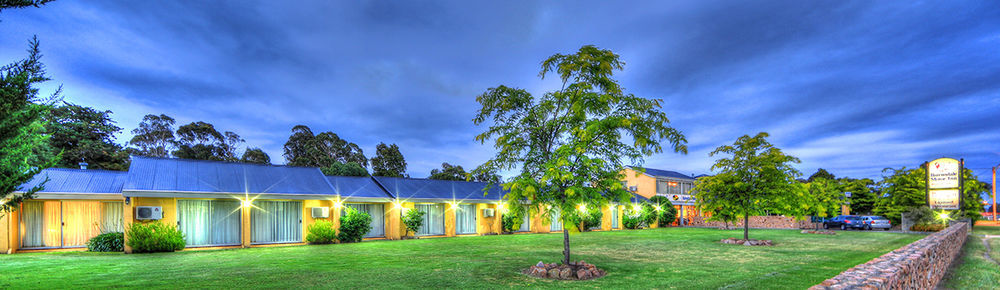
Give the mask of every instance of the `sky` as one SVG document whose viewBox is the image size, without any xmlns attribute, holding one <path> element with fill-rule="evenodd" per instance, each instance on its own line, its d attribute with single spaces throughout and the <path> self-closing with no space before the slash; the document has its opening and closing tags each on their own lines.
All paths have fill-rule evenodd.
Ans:
<svg viewBox="0 0 1000 290">
<path fill-rule="evenodd" d="M 360 145 L 369 158 L 380 142 L 399 144 L 412 177 L 425 177 L 443 162 L 474 168 L 496 153 L 490 143 L 480 144 L 473 137 L 484 129 L 471 121 L 479 107 L 475 97 L 498 84 L 522 88 L 536 95 L 559 88 L 557 79 L 539 79 L 540 62 L 555 53 L 571 53 L 588 44 L 615 51 L 627 65 L 615 75 L 629 94 L 663 100 L 663 110 L 688 141 L 688 155 L 668 151 L 645 158 L 644 166 L 693 174 L 712 173 L 710 151 L 743 135 L 768 131 L 772 143 L 803 161 L 796 166 L 806 176 L 822 167 L 839 177 L 880 178 L 885 167 L 913 167 L 939 157 L 963 158 L 982 180 L 989 179 L 989 168 L 1000 162 L 1000 5 L 986 1 L 572 1 L 499 1 L 493 4 L 476 1 L 308 1 L 291 4 L 281 1 L 57 1 L 41 7 L 0 12 L 0 63 L 25 58 L 28 39 L 37 34 L 51 81 L 41 86 L 46 93 L 62 85 L 65 101 L 112 111 L 114 120 L 124 129 L 117 139 L 123 144 L 145 114 L 168 114 L 181 124 L 197 121 L 211 122 L 221 131 L 233 131 L 244 137 L 248 146 L 263 148 L 275 163 L 284 163 L 282 147 L 294 125 L 304 124 L 316 132 L 329 131 Z"/>
</svg>

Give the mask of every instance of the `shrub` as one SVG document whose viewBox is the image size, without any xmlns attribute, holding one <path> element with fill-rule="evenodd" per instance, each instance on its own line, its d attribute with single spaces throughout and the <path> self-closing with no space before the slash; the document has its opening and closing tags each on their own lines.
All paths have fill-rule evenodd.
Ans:
<svg viewBox="0 0 1000 290">
<path fill-rule="evenodd" d="M 603 213 L 600 209 L 600 206 L 596 204 L 592 204 L 592 205 L 588 207 L 586 212 L 578 212 L 570 217 L 573 222 L 574 226 L 580 231 L 585 231 L 593 227 L 600 226 L 602 221 Z M 583 228 L 580 228 L 582 224 Z"/>
<path fill-rule="evenodd" d="M 653 209 L 655 212 L 653 216 L 653 218 L 657 223 L 659 227 L 665 227 L 670 225 L 676 220 L 677 216 L 677 209 L 673 207 L 672 203 L 668 197 L 662 196 L 655 196 L 649 199 L 652 203 L 660 206 L 660 211 L 655 211 L 655 206 Z M 651 219 L 649 222 L 650 223 L 654 222 Z"/>
<path fill-rule="evenodd" d="M 372 228 L 371 225 L 372 219 L 370 215 L 364 212 L 358 211 L 352 208 L 347 208 L 345 212 L 346 213 L 340 220 L 340 231 L 336 238 L 342 242 L 360 242 L 366 234 L 368 234 Z"/>
<path fill-rule="evenodd" d="M 630 213 L 625 213 L 622 217 L 622 226 L 627 229 L 637 229 L 642 227 L 642 223 L 638 214 Z"/>
<path fill-rule="evenodd" d="M 501 220 L 501 224 L 503 232 L 514 232 L 518 230 L 523 221 L 520 215 L 513 212 L 509 212 L 502 215 Z"/>
<path fill-rule="evenodd" d="M 325 220 L 317 220 L 312 224 L 308 226 L 307 231 L 306 241 L 311 244 L 328 244 L 332 243 L 337 237 L 336 231 L 333 228 L 332 222 Z"/>
<path fill-rule="evenodd" d="M 935 232 L 940 231 L 946 228 L 946 225 L 942 224 L 918 224 L 911 226 L 910 230 L 912 231 L 925 232 Z"/>
<path fill-rule="evenodd" d="M 124 234 L 121 232 L 110 232 L 106 233 L 103 233 L 88 240 L 87 245 L 88 251 L 97 252 L 120 252 L 124 251 Z"/>
<path fill-rule="evenodd" d="M 127 243 L 135 253 L 170 252 L 181 250 L 185 248 L 186 242 L 183 234 L 174 226 L 157 221 L 149 223 L 142 223 L 136 222 L 131 224 L 126 231 L 129 238 Z"/>
<path fill-rule="evenodd" d="M 918 207 L 912 207 L 907 210 L 903 215 L 908 219 L 914 224 L 921 224 L 926 225 L 935 223 L 935 214 L 929 207 L 925 206 Z"/>
<path fill-rule="evenodd" d="M 404 225 L 407 231 L 407 233 L 412 232 L 415 234 L 420 228 L 423 224 L 423 217 L 425 212 L 414 209 L 409 209 L 401 218 Z"/>
</svg>

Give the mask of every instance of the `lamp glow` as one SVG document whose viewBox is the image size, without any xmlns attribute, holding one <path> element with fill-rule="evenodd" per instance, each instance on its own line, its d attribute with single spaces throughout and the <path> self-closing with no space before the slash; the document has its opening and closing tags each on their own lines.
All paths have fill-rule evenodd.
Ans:
<svg viewBox="0 0 1000 290">
<path fill-rule="evenodd" d="M 949 218 L 949 214 L 944 212 L 938 214 L 939 218 L 943 220 L 947 220 Z"/>
<path fill-rule="evenodd" d="M 660 211 L 661 209 L 660 205 L 656 204 L 658 205 L 654 205 L 654 209 L 657 211 Z"/>
<path fill-rule="evenodd" d="M 581 204 L 580 206 L 579 204 L 578 210 L 582 212 L 586 212 L 587 210 L 586 211 L 586 206 L 585 204 Z"/>
<path fill-rule="evenodd" d="M 252 202 L 253 201 L 249 199 L 245 199 L 241 201 L 241 205 L 246 208 L 248 208 L 253 206 Z"/>
</svg>

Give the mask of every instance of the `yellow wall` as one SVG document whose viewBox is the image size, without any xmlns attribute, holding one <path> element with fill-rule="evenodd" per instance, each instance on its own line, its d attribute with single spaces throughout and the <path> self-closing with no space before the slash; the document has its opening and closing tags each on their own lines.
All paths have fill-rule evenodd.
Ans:
<svg viewBox="0 0 1000 290">
<path fill-rule="evenodd" d="M 13 252 L 10 251 L 12 242 L 9 234 L 11 226 L 9 216 L 15 213 L 13 212 L 0 212 L 0 254 L 8 254 Z"/>
<path fill-rule="evenodd" d="M 445 222 L 445 235 L 451 237 L 456 236 L 456 210 L 454 205 L 450 203 L 444 204 L 445 210 L 444 216 Z"/>
<path fill-rule="evenodd" d="M 500 232 L 499 223 L 500 219 L 499 218 L 500 214 L 498 210 L 496 210 L 497 206 L 496 204 L 491 204 L 482 203 L 476 204 L 477 216 L 477 233 L 481 234 L 492 233 L 499 234 Z M 483 209 L 490 208 L 494 209 L 494 217 L 487 217 L 483 216 Z"/>
<path fill-rule="evenodd" d="M 656 195 L 656 179 L 650 176 L 635 171 L 630 168 L 624 169 L 625 179 L 627 186 L 636 186 L 637 190 L 636 193 L 646 198 L 650 198 Z"/>
</svg>

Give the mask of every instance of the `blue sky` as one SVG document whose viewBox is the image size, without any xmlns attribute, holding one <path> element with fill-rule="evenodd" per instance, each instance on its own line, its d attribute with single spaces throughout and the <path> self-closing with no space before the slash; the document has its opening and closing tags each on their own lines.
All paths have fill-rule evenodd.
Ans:
<svg viewBox="0 0 1000 290">
<path fill-rule="evenodd" d="M 38 9 L 9 10 L 0 14 L 0 59 L 5 63 L 24 57 L 28 38 L 38 35 L 52 81 L 43 88 L 49 91 L 62 84 L 67 101 L 110 110 L 124 131 L 118 139 L 123 143 L 144 114 L 168 114 L 181 124 L 202 120 L 244 136 L 248 145 L 262 147 L 277 163 L 283 163 L 282 148 L 293 126 L 304 123 L 316 132 L 331 131 L 361 146 L 370 158 L 379 142 L 399 144 L 413 177 L 425 177 L 443 161 L 471 168 L 491 157 L 492 148 L 472 140 L 479 129 L 470 122 L 478 106 L 474 98 L 490 87 L 502 84 L 524 88 L 537 95 L 557 87 L 555 80 L 538 80 L 539 61 L 555 53 L 569 53 L 588 43 L 617 52 L 628 65 L 616 76 L 630 94 L 664 100 L 664 111 L 689 140 L 690 154 L 663 153 L 647 158 L 645 166 L 694 174 L 707 173 L 714 159 L 706 153 L 743 135 L 769 131 L 772 142 L 804 161 L 798 167 L 806 176 L 822 166 L 838 176 L 878 178 L 885 167 L 915 166 L 940 156 L 961 157 L 985 180 L 990 166 L 1000 162 L 1000 6 L 988 2 L 948 1 L 926 3 L 918 1 L 739 1 L 576 2 L 569 3 L 502 1 L 504 3 L 369 1 L 328 1 L 290 5 L 280 1 L 175 1 L 57 1 Z"/>
</svg>

